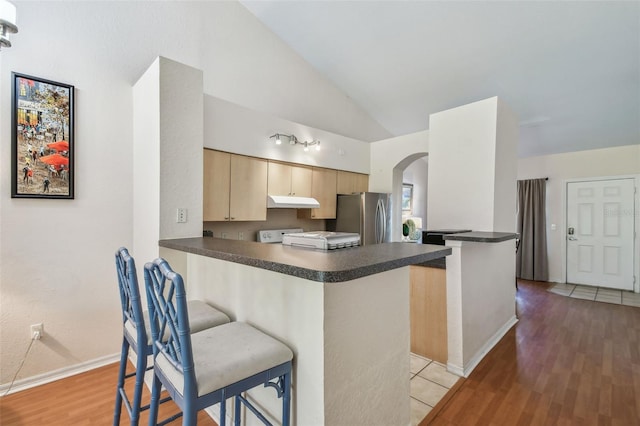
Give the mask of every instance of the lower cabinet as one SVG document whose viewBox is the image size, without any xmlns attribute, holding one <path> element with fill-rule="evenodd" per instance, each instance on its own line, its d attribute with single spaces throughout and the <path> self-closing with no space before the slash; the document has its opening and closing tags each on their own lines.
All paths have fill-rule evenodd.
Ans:
<svg viewBox="0 0 640 426">
<path fill-rule="evenodd" d="M 411 352 L 446 365 L 448 357 L 447 322 L 446 279 L 446 270 L 437 268 L 411 265 L 410 270 L 410 305 L 411 339 Z"/>
</svg>

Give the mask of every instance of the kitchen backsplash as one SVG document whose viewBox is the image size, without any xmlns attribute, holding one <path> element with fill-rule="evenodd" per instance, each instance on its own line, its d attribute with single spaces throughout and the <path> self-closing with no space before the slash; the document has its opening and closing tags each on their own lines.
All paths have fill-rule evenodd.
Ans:
<svg viewBox="0 0 640 426">
<path fill-rule="evenodd" d="M 258 230 L 293 228 L 301 228 L 305 231 L 315 231 L 326 230 L 326 220 L 298 219 L 296 209 L 267 209 L 267 221 L 235 222 L 203 222 L 203 229 L 206 231 L 212 231 L 213 237 L 220 238 L 225 238 L 237 240 L 240 239 L 247 241 L 256 241 L 256 234 Z"/>
</svg>

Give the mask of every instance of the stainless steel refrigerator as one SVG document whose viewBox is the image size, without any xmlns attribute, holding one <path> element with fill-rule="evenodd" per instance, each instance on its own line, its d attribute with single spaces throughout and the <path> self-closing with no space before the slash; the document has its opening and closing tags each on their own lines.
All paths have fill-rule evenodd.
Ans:
<svg viewBox="0 0 640 426">
<path fill-rule="evenodd" d="M 375 244 L 390 241 L 390 226 L 391 199 L 390 194 L 384 193 L 363 192 L 349 195 L 338 195 L 337 202 L 337 211 L 335 225 L 335 231 L 340 232 L 354 232 L 360 234 L 362 245 Z"/>
</svg>

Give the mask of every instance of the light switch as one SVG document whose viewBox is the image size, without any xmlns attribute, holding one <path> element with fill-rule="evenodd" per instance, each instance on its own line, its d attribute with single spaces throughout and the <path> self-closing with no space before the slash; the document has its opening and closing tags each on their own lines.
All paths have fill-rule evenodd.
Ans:
<svg viewBox="0 0 640 426">
<path fill-rule="evenodd" d="M 551 224 L 551 230 L 555 231 L 556 229 L 556 224 Z"/>
</svg>

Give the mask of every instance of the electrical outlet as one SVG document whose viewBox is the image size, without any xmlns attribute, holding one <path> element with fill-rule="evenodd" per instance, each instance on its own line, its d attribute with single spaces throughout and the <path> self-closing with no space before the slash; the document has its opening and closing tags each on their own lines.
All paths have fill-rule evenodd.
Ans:
<svg viewBox="0 0 640 426">
<path fill-rule="evenodd" d="M 37 323 L 39 324 L 34 324 L 30 326 L 30 335 L 32 340 L 39 340 L 43 337 L 44 331 L 44 327 L 43 323 Z"/>
<path fill-rule="evenodd" d="M 187 209 L 185 208 L 177 208 L 176 215 L 176 222 L 179 223 L 186 223 L 187 221 Z"/>
<path fill-rule="evenodd" d="M 244 239 L 244 235 L 243 232 L 238 232 L 238 240 L 242 240 Z"/>
<path fill-rule="evenodd" d="M 222 232 L 221 234 L 221 238 L 223 239 L 227 239 L 227 234 L 226 232 Z"/>
</svg>

